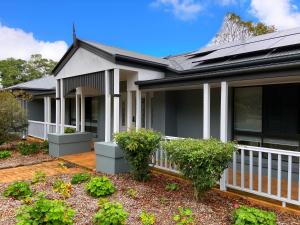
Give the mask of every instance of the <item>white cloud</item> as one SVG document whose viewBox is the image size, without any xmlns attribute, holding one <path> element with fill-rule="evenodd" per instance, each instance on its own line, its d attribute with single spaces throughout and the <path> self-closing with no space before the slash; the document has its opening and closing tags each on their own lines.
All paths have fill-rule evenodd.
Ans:
<svg viewBox="0 0 300 225">
<path fill-rule="evenodd" d="M 157 0 L 151 4 L 152 6 L 157 7 L 165 7 L 165 11 L 170 12 L 175 15 L 175 16 L 181 20 L 186 21 L 195 19 L 203 8 L 201 4 L 197 1 L 193 0 Z"/>
<path fill-rule="evenodd" d="M 32 33 L 28 33 L 20 29 L 16 28 L 12 28 L 5 26 L 0 23 L 0 59 L 5 59 L 11 57 L 21 59 L 25 59 L 25 60 L 29 59 L 32 54 L 41 54 L 45 58 L 54 59 L 52 60 L 58 61 L 66 51 L 68 47 L 66 42 L 62 41 L 48 42 L 35 39 Z"/>
<path fill-rule="evenodd" d="M 273 25 L 280 30 L 284 29 L 293 28 L 299 26 L 300 26 L 300 13 L 298 10 L 297 6 L 290 0 L 251 0 L 251 10 L 252 14 L 260 20 L 268 25 Z"/>
</svg>

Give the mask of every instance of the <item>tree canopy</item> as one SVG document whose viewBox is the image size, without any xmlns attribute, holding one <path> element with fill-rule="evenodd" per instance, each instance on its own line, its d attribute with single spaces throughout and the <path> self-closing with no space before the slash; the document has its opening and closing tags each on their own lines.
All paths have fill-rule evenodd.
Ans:
<svg viewBox="0 0 300 225">
<path fill-rule="evenodd" d="M 232 42 L 241 41 L 245 40 L 251 37 L 269 33 L 275 32 L 276 30 L 275 26 L 269 26 L 261 22 L 257 23 L 255 23 L 252 21 L 248 21 L 244 20 L 238 15 L 234 13 L 227 13 L 227 14 L 224 19 L 223 23 L 220 30 L 215 37 L 211 42 L 209 45 L 219 45 Z"/>
<path fill-rule="evenodd" d="M 0 60 L 0 83 L 4 88 L 7 87 L 31 80 L 39 78 L 47 74 L 50 74 L 52 70 L 56 64 L 56 62 L 50 59 L 44 59 L 41 54 L 36 54 L 31 56 L 31 58 L 27 61 L 20 59 L 9 58 L 4 60 Z"/>
</svg>

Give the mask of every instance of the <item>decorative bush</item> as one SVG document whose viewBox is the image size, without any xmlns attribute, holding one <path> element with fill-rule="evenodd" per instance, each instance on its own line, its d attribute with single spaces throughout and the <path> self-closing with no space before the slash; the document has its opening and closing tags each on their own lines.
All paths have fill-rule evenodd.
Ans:
<svg viewBox="0 0 300 225">
<path fill-rule="evenodd" d="M 67 127 L 64 129 L 64 133 L 75 133 L 76 131 L 76 129 L 74 128 Z"/>
<path fill-rule="evenodd" d="M 123 225 L 128 217 L 128 213 L 124 210 L 122 205 L 120 203 L 114 202 L 106 202 L 95 215 L 93 220 L 94 224 L 99 225 Z"/>
<path fill-rule="evenodd" d="M 27 197 L 32 195 L 32 190 L 31 192 L 30 186 L 27 182 L 17 181 L 19 182 L 15 182 L 7 187 L 3 194 L 6 197 L 12 197 L 19 200 Z"/>
<path fill-rule="evenodd" d="M 19 151 L 22 155 L 28 155 L 35 154 L 39 152 L 39 144 L 34 142 L 34 143 L 29 144 L 29 143 L 24 142 L 20 142 L 17 147 Z"/>
<path fill-rule="evenodd" d="M 115 141 L 119 146 L 125 153 L 126 159 L 130 162 L 134 179 L 141 181 L 146 181 L 149 177 L 149 167 L 150 157 L 153 153 L 159 146 L 161 139 L 161 134 L 152 130 L 142 129 L 137 131 L 135 130 L 126 131 L 115 134 Z"/>
<path fill-rule="evenodd" d="M 176 225 L 192 225 L 196 224 L 194 222 L 193 213 L 191 209 L 187 208 L 178 207 L 178 214 L 175 214 L 173 217 L 173 219 L 176 223 Z"/>
<path fill-rule="evenodd" d="M 2 151 L 0 151 L 0 159 L 5 159 L 11 157 L 11 152 L 6 150 Z"/>
<path fill-rule="evenodd" d="M 40 144 L 40 148 L 44 153 L 48 153 L 49 151 L 49 142 L 46 140 L 41 143 Z"/>
<path fill-rule="evenodd" d="M 104 176 L 100 177 L 96 177 L 92 178 L 86 186 L 86 189 L 89 194 L 94 197 L 101 197 L 110 195 L 114 193 L 116 189 L 110 180 L 110 179 Z"/>
<path fill-rule="evenodd" d="M 46 180 L 46 176 L 45 172 L 41 171 L 36 171 L 34 176 L 31 182 L 33 184 L 39 183 L 41 182 L 45 182 Z"/>
<path fill-rule="evenodd" d="M 154 225 L 155 223 L 155 215 L 151 213 L 147 213 L 147 212 L 143 210 L 140 215 L 140 219 L 143 225 Z"/>
<path fill-rule="evenodd" d="M 162 144 L 167 153 L 170 159 L 177 165 L 179 170 L 183 173 L 183 175 L 191 180 L 193 184 L 195 192 L 195 196 L 197 199 L 206 191 L 210 189 L 215 186 L 217 182 L 221 177 L 223 170 L 227 168 L 228 164 L 232 158 L 233 153 L 235 149 L 234 143 L 223 143 L 217 140 L 213 139 L 206 140 L 190 139 L 182 139 L 178 140 L 173 140 Z"/>
<path fill-rule="evenodd" d="M 233 225 L 276 225 L 276 217 L 274 213 L 261 210 L 259 209 L 242 206 L 240 207 L 234 211 L 233 218 Z"/>
<path fill-rule="evenodd" d="M 59 200 L 51 200 L 47 199 L 43 196 L 39 196 L 37 200 L 31 205 L 23 205 L 17 210 L 17 214 L 16 218 L 17 222 L 16 224 L 18 225 L 37 224 L 35 225 L 42 224 L 50 224 L 69 225 L 73 225 L 73 218 L 75 214 L 75 211 L 67 206 L 63 201 Z"/>
<path fill-rule="evenodd" d="M 76 173 L 78 174 L 74 174 L 71 180 L 71 184 L 77 184 L 86 182 L 90 180 L 91 179 L 91 175 L 88 173 Z"/>
<path fill-rule="evenodd" d="M 54 192 L 58 192 L 59 193 L 65 198 L 69 198 L 71 195 L 72 189 L 72 185 L 69 183 L 64 182 L 62 179 L 59 178 L 54 181 L 53 186 L 52 188 Z"/>
</svg>

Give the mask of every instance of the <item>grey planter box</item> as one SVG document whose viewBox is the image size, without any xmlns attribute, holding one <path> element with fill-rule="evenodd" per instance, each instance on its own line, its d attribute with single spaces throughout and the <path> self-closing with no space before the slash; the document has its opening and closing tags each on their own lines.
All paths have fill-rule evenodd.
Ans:
<svg viewBox="0 0 300 225">
<path fill-rule="evenodd" d="M 124 154 L 122 150 L 117 146 L 117 144 L 109 142 L 97 142 L 96 144 L 95 142 L 96 163 L 96 171 L 110 174 L 125 173 L 130 171 L 130 169 L 128 161 L 124 158 Z"/>
<path fill-rule="evenodd" d="M 70 154 L 74 154 L 86 152 L 91 151 L 92 143 L 92 133 L 85 132 L 83 133 L 62 134 L 58 134 L 54 133 L 48 134 L 49 150 L 49 154 L 52 156 L 57 157 Z"/>
</svg>

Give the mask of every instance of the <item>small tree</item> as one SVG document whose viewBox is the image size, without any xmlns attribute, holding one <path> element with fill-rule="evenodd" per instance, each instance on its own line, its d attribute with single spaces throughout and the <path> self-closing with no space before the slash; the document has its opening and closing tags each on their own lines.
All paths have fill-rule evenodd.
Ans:
<svg viewBox="0 0 300 225">
<path fill-rule="evenodd" d="M 21 106 L 20 104 L 12 93 L 4 91 L 0 91 L 0 145 L 10 140 L 25 129 L 27 125 L 27 122 L 25 112 Z"/>
<path fill-rule="evenodd" d="M 115 134 L 115 138 L 116 142 L 119 146 L 125 153 L 125 155 L 131 166 L 134 179 L 141 181 L 146 181 L 149 177 L 149 167 L 150 157 L 153 153 L 159 146 L 161 139 L 161 134 L 152 130 L 141 129 L 137 131 L 133 130 L 122 132 Z"/>
<path fill-rule="evenodd" d="M 191 180 L 194 187 L 195 195 L 196 199 L 199 199 L 203 194 L 205 192 L 215 186 L 217 182 L 221 177 L 223 171 L 227 168 L 228 164 L 232 158 L 233 152 L 235 151 L 235 147 L 233 143 L 223 143 L 217 140 L 213 139 L 208 140 L 188 139 L 181 139 L 179 140 L 174 140 L 167 142 L 163 143 L 163 146 L 171 160 L 176 164 L 185 177 Z"/>
</svg>

